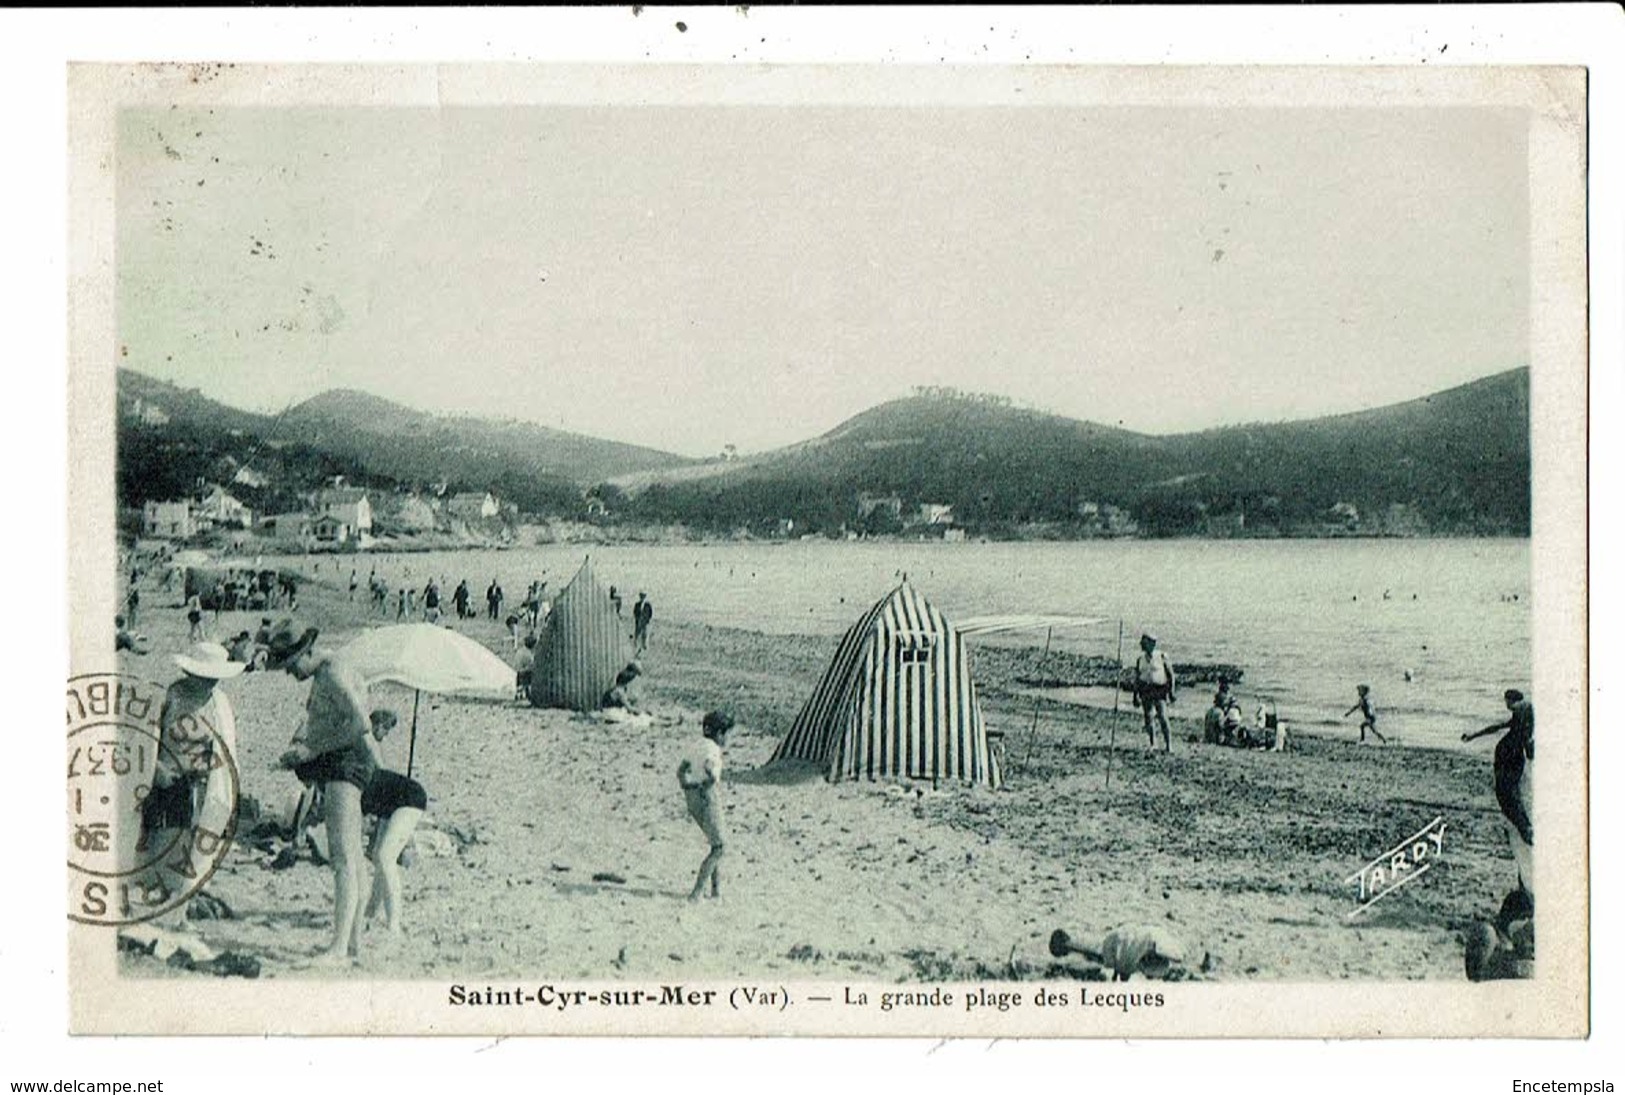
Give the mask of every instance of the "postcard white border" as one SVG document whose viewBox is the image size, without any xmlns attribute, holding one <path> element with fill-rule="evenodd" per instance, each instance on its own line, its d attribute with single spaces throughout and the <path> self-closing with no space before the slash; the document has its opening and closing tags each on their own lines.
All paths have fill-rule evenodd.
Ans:
<svg viewBox="0 0 1625 1095">
<path fill-rule="evenodd" d="M 40 361 L 65 360 L 59 313 L 63 278 L 63 64 L 70 60 L 126 60 L 137 57 L 256 60 L 398 61 L 433 58 L 746 63 L 844 60 L 1072 63 L 1585 64 L 1591 72 L 1591 278 L 1597 300 L 1625 298 L 1620 259 L 1622 179 L 1619 128 L 1595 124 L 1619 116 L 1621 25 L 1617 9 L 1598 4 L 1360 9 L 1115 9 L 1101 12 L 920 10 L 877 21 L 871 13 L 750 10 L 750 39 L 767 27 L 772 41 L 752 51 L 744 34 L 719 31 L 718 10 L 643 9 L 667 23 L 684 16 L 705 33 L 679 39 L 626 21 L 624 8 L 588 13 L 205 13 L 159 18 L 143 12 L 4 16 L 7 63 L 0 76 L 9 101 L 32 106 L 15 122 L 13 140 L 40 167 L 9 183 L 22 231 L 5 267 L 7 295 L 29 319 L 22 345 Z M 343 1040 L 260 1053 L 267 1062 L 389 1061 L 438 1082 L 464 1077 L 482 1057 L 498 1071 L 543 1053 L 558 1068 L 602 1061 L 601 1042 L 503 1043 L 496 1054 L 490 1041 L 363 1045 Z M 1502 1086 L 1510 1075 L 1575 1079 L 1600 1059 L 1583 1045 L 1441 1046 L 1410 1042 L 1386 1047 L 1385 1071 Z M 28 1062 L 64 1061 L 62 951 L 48 946 L 6 949 L 5 1041 Z M 1090 1079 L 1127 1064 L 1159 1090 L 1185 1077 L 1211 1090 L 1286 1091 L 1298 1069 L 1244 1063 L 1247 1044 L 1160 1047 L 1154 1074 L 1140 1071 L 1144 1055 L 1129 1044 L 1090 1046 Z M 24 549 L 20 565 L 42 580 L 23 591 L 23 613 L 38 616 L 39 641 L 20 663 L 19 678 L 43 682 L 21 705 L 20 722 L 56 716 L 55 680 L 66 638 L 59 592 L 66 580 L 61 542 L 48 535 Z M 1004 1078 L 1015 1044 L 867 1043 L 842 1047 L 840 1060 L 858 1069 L 907 1059 L 909 1076 L 933 1064 L 934 1077 Z M 45 371 L 18 378 L 21 401 L 47 413 L 6 438 L 13 466 L 63 448 L 61 421 L 48 412 L 61 401 L 63 376 Z M 1366 1046 L 1301 1044 L 1273 1047 L 1274 1061 L 1294 1060 L 1327 1091 L 1366 1089 L 1372 1082 Z M 1615 307 L 1591 315 L 1593 422 L 1611 421 L 1621 408 L 1621 319 Z M 175 1067 L 173 1043 L 80 1041 L 73 1042 L 74 1073 Z M 735 1043 L 729 1067 L 771 1066 L 774 1073 L 832 1075 L 827 1047 Z M 1592 578 L 1591 649 L 1601 657 L 1619 649 L 1619 583 L 1600 569 Z M 712 1051 L 694 1043 L 645 1043 L 616 1050 L 637 1063 L 706 1064 Z M 25 939 L 53 939 L 60 910 L 47 903 L 8 909 L 6 929 Z M 22 505 L 38 512 L 64 512 L 64 482 L 47 471 L 24 484 Z M 18 848 L 12 871 L 24 878 L 50 878 L 61 867 L 56 848 Z M 210 1069 L 249 1053 L 243 1043 L 185 1043 L 195 1069 Z M 16 767 L 6 774 L 17 806 L 55 811 L 55 791 L 16 777 Z M 1621 467 L 1617 430 L 1592 435 L 1592 461 L 1600 473 Z M 1057 1043 L 1026 1043 L 1019 1057 L 1026 1064 L 1071 1062 Z M 1617 1018 L 1612 980 L 1605 975 L 1596 983 L 1598 1024 Z M 1593 968 L 1618 971 L 1618 949 L 1607 932 L 1597 937 Z M 1618 747 L 1599 737 L 1592 759 L 1600 770 L 1617 770 Z M 1591 516 L 1595 544 L 1608 543 L 1618 518 L 1606 510 Z M 239 1077 L 243 1091 L 280 1089 L 279 1071 Z M 1606 875 L 1595 880 L 1599 911 L 1617 909 L 1617 887 Z M 1620 706 L 1592 681 L 1593 719 L 1605 719 Z M 1605 795 L 1596 804 L 1598 830 L 1606 831 L 1616 812 Z M 978 31 L 983 25 L 1020 28 L 1006 41 Z"/>
</svg>

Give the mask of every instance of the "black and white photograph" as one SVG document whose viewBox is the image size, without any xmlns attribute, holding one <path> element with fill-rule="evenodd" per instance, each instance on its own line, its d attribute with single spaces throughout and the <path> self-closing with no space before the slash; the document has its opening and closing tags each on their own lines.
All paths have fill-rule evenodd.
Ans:
<svg viewBox="0 0 1625 1095">
<path fill-rule="evenodd" d="M 1586 681 L 1586 70 L 1575 66 L 1118 69 L 263 65 L 73 65 L 70 99 L 70 631 L 67 869 L 72 1029 L 84 1033 L 1582 1036 L 1589 1030 Z"/>
</svg>

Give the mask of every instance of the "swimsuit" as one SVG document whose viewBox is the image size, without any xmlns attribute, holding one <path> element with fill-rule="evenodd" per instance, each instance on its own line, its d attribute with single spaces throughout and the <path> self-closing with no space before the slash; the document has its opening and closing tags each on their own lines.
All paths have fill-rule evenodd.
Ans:
<svg viewBox="0 0 1625 1095">
<path fill-rule="evenodd" d="M 363 814 L 386 819 L 402 808 L 412 808 L 422 811 L 427 809 L 428 801 L 425 788 L 417 781 L 394 771 L 378 770 L 364 791 L 361 803 Z"/>
<path fill-rule="evenodd" d="M 166 787 L 152 787 L 141 805 L 142 832 L 146 833 L 166 829 L 188 829 L 192 826 L 194 807 L 193 801 L 194 778 L 179 778 Z"/>
<path fill-rule="evenodd" d="M 694 786 L 684 785 L 683 789 L 689 814 L 702 830 L 713 848 L 724 847 L 725 839 L 720 804 L 711 786 L 705 785 Z"/>
<path fill-rule="evenodd" d="M 321 784 L 332 782 L 348 782 L 365 794 L 377 769 L 372 755 L 364 743 L 358 741 L 352 745 L 325 753 L 294 767 L 295 775 L 303 782 Z"/>
</svg>

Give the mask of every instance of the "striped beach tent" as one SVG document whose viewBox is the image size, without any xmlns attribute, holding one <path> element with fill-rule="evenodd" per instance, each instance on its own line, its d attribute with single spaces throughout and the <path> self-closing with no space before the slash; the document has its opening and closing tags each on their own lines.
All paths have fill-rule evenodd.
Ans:
<svg viewBox="0 0 1625 1095">
<path fill-rule="evenodd" d="M 534 706 L 568 708 L 583 711 L 599 709 L 603 695 L 613 686 L 616 676 L 631 660 L 626 622 L 618 615 L 605 589 L 595 580 L 589 558 L 555 601 L 536 649 L 529 698 Z"/>
<path fill-rule="evenodd" d="M 1001 780 L 997 759 L 989 748 L 982 715 L 961 635 L 906 579 L 864 614 L 845 634 L 830 665 L 773 757 L 807 759 L 823 766 L 830 781 L 861 778 L 955 780 L 998 787 Z"/>
</svg>

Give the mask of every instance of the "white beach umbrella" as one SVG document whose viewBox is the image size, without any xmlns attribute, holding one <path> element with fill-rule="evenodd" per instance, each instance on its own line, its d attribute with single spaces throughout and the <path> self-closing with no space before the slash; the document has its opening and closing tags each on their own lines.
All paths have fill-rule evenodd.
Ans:
<svg viewBox="0 0 1625 1095">
<path fill-rule="evenodd" d="M 421 693 L 506 699 L 514 695 L 516 670 L 481 644 L 451 629 L 423 623 L 379 627 L 363 634 L 340 650 L 341 657 L 370 685 L 391 681 L 415 689 L 407 775 L 411 774 L 414 756 L 418 701 Z"/>
</svg>

